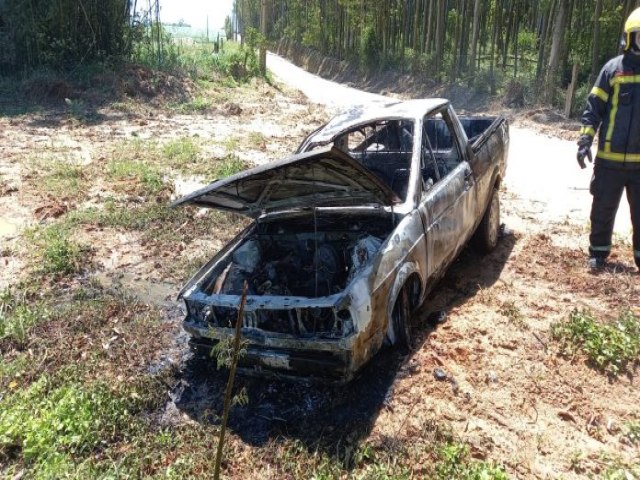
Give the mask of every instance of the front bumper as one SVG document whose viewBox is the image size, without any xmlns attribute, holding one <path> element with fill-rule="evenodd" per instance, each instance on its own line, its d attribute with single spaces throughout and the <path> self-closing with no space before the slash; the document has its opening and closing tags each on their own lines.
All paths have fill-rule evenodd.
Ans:
<svg viewBox="0 0 640 480">
<path fill-rule="evenodd" d="M 246 352 L 239 360 L 239 368 L 242 373 L 264 377 L 273 377 L 303 379 L 316 379 L 333 383 L 345 383 L 352 379 L 355 373 L 352 367 L 352 351 L 355 335 L 340 339 L 332 340 L 309 338 L 294 338 L 289 335 L 268 333 L 257 329 L 242 328 L 242 339 L 247 341 Z M 236 331 L 230 328 L 207 328 L 187 317 L 183 323 L 183 327 L 192 337 L 191 343 L 202 348 L 210 348 L 219 341 L 232 339 Z"/>
</svg>

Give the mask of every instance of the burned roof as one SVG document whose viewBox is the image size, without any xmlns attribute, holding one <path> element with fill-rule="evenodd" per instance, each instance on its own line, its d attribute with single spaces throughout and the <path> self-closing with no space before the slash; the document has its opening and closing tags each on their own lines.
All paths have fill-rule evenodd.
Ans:
<svg viewBox="0 0 640 480">
<path fill-rule="evenodd" d="M 374 102 L 364 105 L 355 105 L 344 112 L 334 117 L 321 129 L 314 136 L 313 142 L 320 143 L 327 142 L 331 140 L 337 135 L 345 130 L 355 126 L 381 120 L 404 119 L 415 119 L 420 118 L 426 114 L 448 103 L 448 99 L 430 98 L 428 99 L 419 99 L 403 101 L 395 100 L 386 100 L 378 102 Z"/>
</svg>

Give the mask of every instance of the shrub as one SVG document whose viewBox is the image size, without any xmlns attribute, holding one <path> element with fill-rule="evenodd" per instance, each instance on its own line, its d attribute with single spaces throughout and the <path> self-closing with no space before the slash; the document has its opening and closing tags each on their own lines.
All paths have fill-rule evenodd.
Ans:
<svg viewBox="0 0 640 480">
<path fill-rule="evenodd" d="M 561 352 L 566 355 L 573 355 L 580 352 L 587 356 L 589 362 L 599 369 L 613 376 L 628 371 L 630 366 L 637 364 L 640 359 L 640 320 L 630 311 L 623 311 L 615 321 L 608 323 L 602 323 L 597 321 L 591 312 L 575 310 L 571 313 L 568 321 L 558 323 L 552 326 L 552 332 L 553 338 L 561 342 Z"/>
<path fill-rule="evenodd" d="M 139 396 L 130 391 L 128 395 L 113 390 L 105 384 L 100 383 L 88 386 L 73 382 L 57 386 L 48 376 L 43 376 L 27 388 L 7 396 L 0 400 L 0 453 L 5 454 L 18 450 L 26 462 L 54 462 L 65 454 L 85 455 L 102 443 L 122 436 L 131 429 L 131 414 L 143 407 Z"/>
</svg>

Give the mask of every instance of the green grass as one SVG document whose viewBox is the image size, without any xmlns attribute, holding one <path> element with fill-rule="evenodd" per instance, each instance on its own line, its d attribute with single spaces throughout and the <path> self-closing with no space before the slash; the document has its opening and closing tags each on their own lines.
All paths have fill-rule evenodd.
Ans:
<svg viewBox="0 0 640 480">
<path fill-rule="evenodd" d="M 28 158 L 26 164 L 29 174 L 26 180 L 38 191 L 54 196 L 60 199 L 67 198 L 80 198 L 85 192 L 88 185 L 88 180 L 91 176 L 91 166 L 79 164 L 77 160 L 70 158 L 66 152 L 44 152 L 33 158 Z"/>
<path fill-rule="evenodd" d="M 222 142 L 222 146 L 226 149 L 229 154 L 236 154 L 234 153 L 238 150 L 240 143 L 240 139 L 237 137 L 229 136 Z"/>
<path fill-rule="evenodd" d="M 626 432 L 624 435 L 632 444 L 640 446 L 640 421 L 634 421 L 636 422 L 631 422 L 626 425 Z"/>
<path fill-rule="evenodd" d="M 175 107 L 178 112 L 186 114 L 197 113 L 205 113 L 212 109 L 212 101 L 209 99 L 201 95 L 200 95 L 189 101 L 182 103 L 177 104 Z"/>
<path fill-rule="evenodd" d="M 599 322 L 589 310 L 574 310 L 567 321 L 562 322 L 552 325 L 552 337 L 560 343 L 561 354 L 572 356 L 579 352 L 585 355 L 590 363 L 598 369 L 613 376 L 630 372 L 633 366 L 640 362 L 640 320 L 630 311 L 623 311 L 616 320 L 611 322 Z"/>
<path fill-rule="evenodd" d="M 53 224 L 46 227 L 36 228 L 27 232 L 27 239 L 30 243 L 31 254 L 35 270 L 43 274 L 49 274 L 61 276 L 77 273 L 85 268 L 90 259 L 88 248 L 72 240 L 69 229 L 60 224 Z"/>
<path fill-rule="evenodd" d="M 0 340 L 7 339 L 13 341 L 21 348 L 25 345 L 28 337 L 29 331 L 39 323 L 45 321 L 50 315 L 48 309 L 40 302 L 32 300 L 27 292 L 8 289 L 0 293 Z M 9 373 L 12 369 L 11 365 L 3 363 L 0 371 L 5 370 Z"/>
<path fill-rule="evenodd" d="M 221 179 L 232 175 L 240 172 L 248 168 L 247 164 L 234 155 L 228 155 L 226 158 L 222 159 L 215 169 L 215 178 Z"/>
<path fill-rule="evenodd" d="M 177 219 L 182 217 L 183 211 L 176 209 L 172 209 L 166 204 L 149 203 L 138 206 L 133 206 L 119 203 L 113 200 L 106 200 L 102 209 L 90 208 L 70 212 L 65 219 L 69 225 L 88 224 L 104 227 L 110 227 L 118 229 L 143 231 L 155 226 L 161 229 L 167 228 L 172 229 Z"/>
<path fill-rule="evenodd" d="M 603 454 L 599 460 L 600 465 L 604 467 L 598 478 L 602 480 L 627 480 L 631 479 L 634 480 L 640 477 L 640 462 L 636 461 L 631 464 L 618 457 Z"/>
<path fill-rule="evenodd" d="M 188 137 L 184 137 L 171 141 L 165 145 L 162 150 L 163 156 L 167 165 L 173 168 L 182 169 L 186 166 L 194 164 L 198 161 L 201 152 L 200 147 L 194 140 Z"/>
<path fill-rule="evenodd" d="M 22 352 L 21 353 L 14 355 L 12 359 L 0 358 L 0 386 L 4 389 L 8 387 L 12 390 L 18 387 L 19 385 L 18 381 L 14 380 L 22 376 L 23 372 L 27 371 L 32 361 L 28 356 L 28 353 Z"/>
<path fill-rule="evenodd" d="M 53 478 L 72 471 L 76 462 L 106 444 L 132 437 L 140 427 L 140 420 L 134 416 L 144 408 L 145 403 L 142 395 L 130 387 L 116 389 L 111 385 L 99 382 L 91 384 L 81 383 L 74 380 L 60 381 L 63 377 L 74 379 L 77 373 L 70 371 L 55 377 L 44 375 L 28 387 L 6 396 L 0 400 L 0 458 L 19 458 L 28 466 L 33 468 L 30 477 Z"/>
<path fill-rule="evenodd" d="M 121 182 L 126 181 L 133 182 L 140 187 L 138 193 L 145 195 L 152 195 L 157 193 L 164 188 L 163 176 L 157 167 L 153 166 L 141 161 L 123 159 L 110 161 L 106 166 L 108 176 L 114 180 Z"/>
<path fill-rule="evenodd" d="M 188 72 L 193 79 L 205 80 L 213 80 L 227 84 L 231 80 L 238 82 L 248 82 L 251 78 L 260 76 L 256 53 L 253 48 L 243 47 L 234 42 L 225 42 L 224 47 L 217 55 L 213 55 L 213 45 L 209 43 L 194 44 L 187 46 L 179 46 L 177 54 L 177 62 L 181 68 Z"/>
<path fill-rule="evenodd" d="M 466 445 L 459 443 L 448 443 L 438 448 L 438 462 L 436 466 L 436 478 L 443 480 L 453 479 L 466 480 L 482 480 L 486 479 L 505 480 L 509 477 L 502 468 L 488 462 L 472 461 L 469 455 L 469 450 Z"/>
</svg>

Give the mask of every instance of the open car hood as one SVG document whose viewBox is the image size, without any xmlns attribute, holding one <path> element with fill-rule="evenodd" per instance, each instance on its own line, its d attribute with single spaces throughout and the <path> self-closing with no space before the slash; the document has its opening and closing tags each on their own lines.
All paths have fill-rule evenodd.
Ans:
<svg viewBox="0 0 640 480">
<path fill-rule="evenodd" d="M 379 179 L 347 154 L 334 147 L 295 155 L 286 159 L 256 167 L 217 181 L 174 202 L 172 206 L 189 204 L 233 212 L 256 218 L 264 213 L 282 210 L 328 206 L 358 206 L 371 204 L 390 205 L 399 201 L 395 193 Z"/>
</svg>

